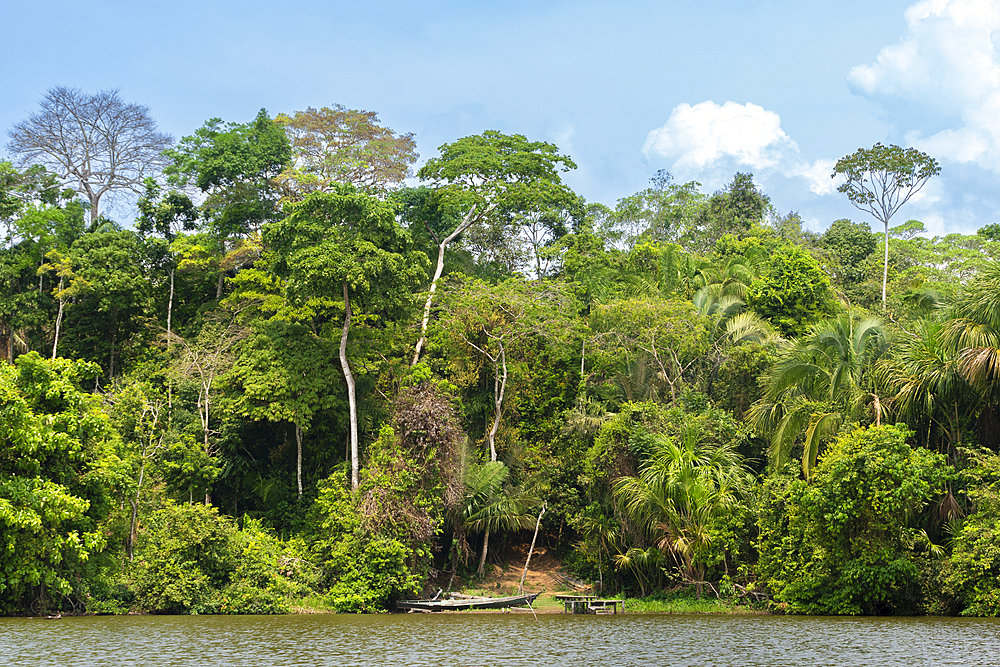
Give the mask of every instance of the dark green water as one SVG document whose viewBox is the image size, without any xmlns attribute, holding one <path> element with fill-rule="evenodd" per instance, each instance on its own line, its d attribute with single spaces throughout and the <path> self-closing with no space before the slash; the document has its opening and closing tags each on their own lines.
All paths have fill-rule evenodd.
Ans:
<svg viewBox="0 0 1000 667">
<path fill-rule="evenodd" d="M 811 666 L 828 665 L 863 666 L 1000 665 L 1000 623 L 996 619 L 767 617 L 630 615 L 608 616 L 540 615 L 536 621 L 530 614 L 413 614 L 366 616 L 308 615 L 268 617 L 92 617 L 51 620 L 0 618 L 0 665 L 70 667 L 225 666 L 468 665 L 529 665 L 533 667 L 604 664 L 619 666 Z"/>
</svg>

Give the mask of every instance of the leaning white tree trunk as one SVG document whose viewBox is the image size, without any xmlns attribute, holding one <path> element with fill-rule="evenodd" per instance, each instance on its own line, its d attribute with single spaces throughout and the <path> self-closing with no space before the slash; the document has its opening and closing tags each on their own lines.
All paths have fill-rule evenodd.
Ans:
<svg viewBox="0 0 1000 667">
<path fill-rule="evenodd" d="M 59 341 L 61 322 L 63 315 L 65 299 L 61 296 L 59 298 L 59 306 L 55 326 L 54 338 L 52 356 L 53 362 L 57 357 L 57 350 Z M 62 292 L 64 283 L 64 278 L 60 278 L 60 293 Z"/>
<path fill-rule="evenodd" d="M 886 308 L 887 280 L 889 251 L 888 244 L 889 238 L 888 221 L 884 221 L 885 233 L 884 264 L 883 274 L 882 297 L 883 312 Z"/>
<path fill-rule="evenodd" d="M 172 336 L 172 305 L 174 297 L 175 283 L 175 266 L 170 269 L 170 285 L 167 316 L 167 344 L 168 354 L 171 349 L 173 343 Z M 172 416 L 172 379 L 168 373 L 167 378 L 168 400 L 168 421 Z"/>
<path fill-rule="evenodd" d="M 354 378 L 350 368 L 347 356 L 347 343 L 351 319 L 351 311 L 347 283 L 342 283 L 345 314 L 339 351 L 342 369 L 348 389 L 348 395 L 350 419 L 351 465 L 351 479 L 352 489 L 356 490 L 359 486 L 359 466 L 356 391 Z"/>
<path fill-rule="evenodd" d="M 502 373 L 495 376 L 495 413 L 493 423 L 490 431 L 487 436 L 492 462 L 497 462 L 497 454 L 495 442 L 502 414 L 502 405 L 505 392 L 505 388 L 508 377 L 505 350 L 501 341 L 499 359 L 501 363 Z"/>
<path fill-rule="evenodd" d="M 537 519 L 534 533 L 525 564 L 519 584 L 518 593 L 520 594 L 524 594 L 524 583 L 537 538 L 540 527 L 541 520 L 546 510 L 546 505 L 543 501 L 542 507 Z"/>
<path fill-rule="evenodd" d="M 486 216 L 496 207 L 495 203 L 484 209 L 481 213 L 477 213 L 477 204 L 473 206 L 466 214 L 461 222 L 452 233 L 439 243 L 439 248 L 436 268 L 424 306 L 421 327 L 421 335 L 415 347 L 415 352 L 411 366 L 417 365 L 423 347 L 426 342 L 426 332 L 429 322 L 430 313 L 438 282 L 443 272 L 446 246 L 475 222 Z"/>
</svg>

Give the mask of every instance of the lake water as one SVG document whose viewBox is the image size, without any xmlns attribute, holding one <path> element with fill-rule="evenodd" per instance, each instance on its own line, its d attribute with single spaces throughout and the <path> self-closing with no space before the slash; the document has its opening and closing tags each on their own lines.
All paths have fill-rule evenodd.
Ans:
<svg viewBox="0 0 1000 667">
<path fill-rule="evenodd" d="M 651 615 L 585 616 L 551 614 L 471 614 L 253 616 L 249 617 L 145 616 L 64 618 L 57 620 L 0 618 L 0 665 L 70 667 L 180 667 L 402 665 L 504 665 L 542 667 L 569 665 L 662 666 L 884 666 L 1000 665 L 1000 621 L 994 619 Z"/>
</svg>

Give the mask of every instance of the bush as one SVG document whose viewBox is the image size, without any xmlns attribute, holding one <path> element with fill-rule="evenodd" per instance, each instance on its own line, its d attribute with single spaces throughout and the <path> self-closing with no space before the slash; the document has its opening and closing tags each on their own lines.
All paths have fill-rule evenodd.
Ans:
<svg viewBox="0 0 1000 667">
<path fill-rule="evenodd" d="M 925 594 L 924 568 L 926 537 L 912 525 L 934 495 L 939 493 L 952 474 L 943 455 L 910 447 L 906 441 L 909 434 L 904 427 L 886 426 L 862 429 L 840 436 L 824 455 L 809 482 L 788 476 L 771 478 L 765 485 L 759 516 L 759 576 L 790 612 L 829 614 L 905 614 L 922 612 Z"/>
<path fill-rule="evenodd" d="M 142 610 L 161 613 L 288 613 L 290 599 L 306 594 L 317 577 L 311 565 L 298 555 L 303 550 L 288 545 L 263 530 L 258 522 L 248 521 L 243 530 L 238 529 L 232 519 L 219 515 L 214 506 L 170 504 L 149 517 L 139 536 L 136 559 L 131 571 L 137 606 Z"/>
<path fill-rule="evenodd" d="M 976 511 L 965 518 L 953 541 L 952 555 L 942 574 L 945 592 L 954 597 L 962 615 L 1000 617 L 1000 456 L 984 451 L 976 456 L 976 464 L 965 473 L 973 484 L 968 493 Z"/>
<path fill-rule="evenodd" d="M 371 613 L 385 610 L 393 599 L 417 593 L 420 579 L 411 566 L 420 560 L 420 553 L 394 537 L 376 534 L 366 530 L 365 521 L 357 506 L 358 495 L 353 495 L 348 491 L 346 477 L 341 471 L 321 483 L 319 496 L 315 504 L 313 551 L 323 565 L 323 582 L 327 587 L 327 602 L 335 611 Z"/>
</svg>

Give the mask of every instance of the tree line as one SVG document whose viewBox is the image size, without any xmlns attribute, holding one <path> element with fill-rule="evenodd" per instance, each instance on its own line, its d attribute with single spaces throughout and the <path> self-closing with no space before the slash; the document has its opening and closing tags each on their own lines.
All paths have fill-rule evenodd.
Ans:
<svg viewBox="0 0 1000 667">
<path fill-rule="evenodd" d="M 8 129 L 10 161 L 0 162 L 0 612 L 280 613 L 310 595 L 337 611 L 377 611 L 430 587 L 450 588 L 457 577 L 481 575 L 533 529 L 575 574 L 611 593 L 648 596 L 684 588 L 792 613 L 996 615 L 1000 609 L 1000 460 L 997 455 L 1000 357 L 1000 227 L 931 238 L 915 219 L 890 228 L 890 219 L 940 168 L 923 152 L 878 144 L 843 158 L 833 170 L 850 202 L 882 224 L 881 237 L 864 222 L 837 219 L 822 234 L 805 230 L 796 212 L 780 213 L 747 172 L 712 194 L 660 171 L 645 189 L 608 206 L 583 200 L 561 178 L 577 165 L 554 145 L 492 130 L 444 144 L 414 175 L 416 139 L 383 126 L 375 113 L 334 106 L 235 122 L 214 118 L 178 141 L 160 132 L 148 109 L 111 92 L 52 88 L 29 118 Z M 125 224 L 107 213 L 134 196 L 136 217 Z"/>
</svg>

